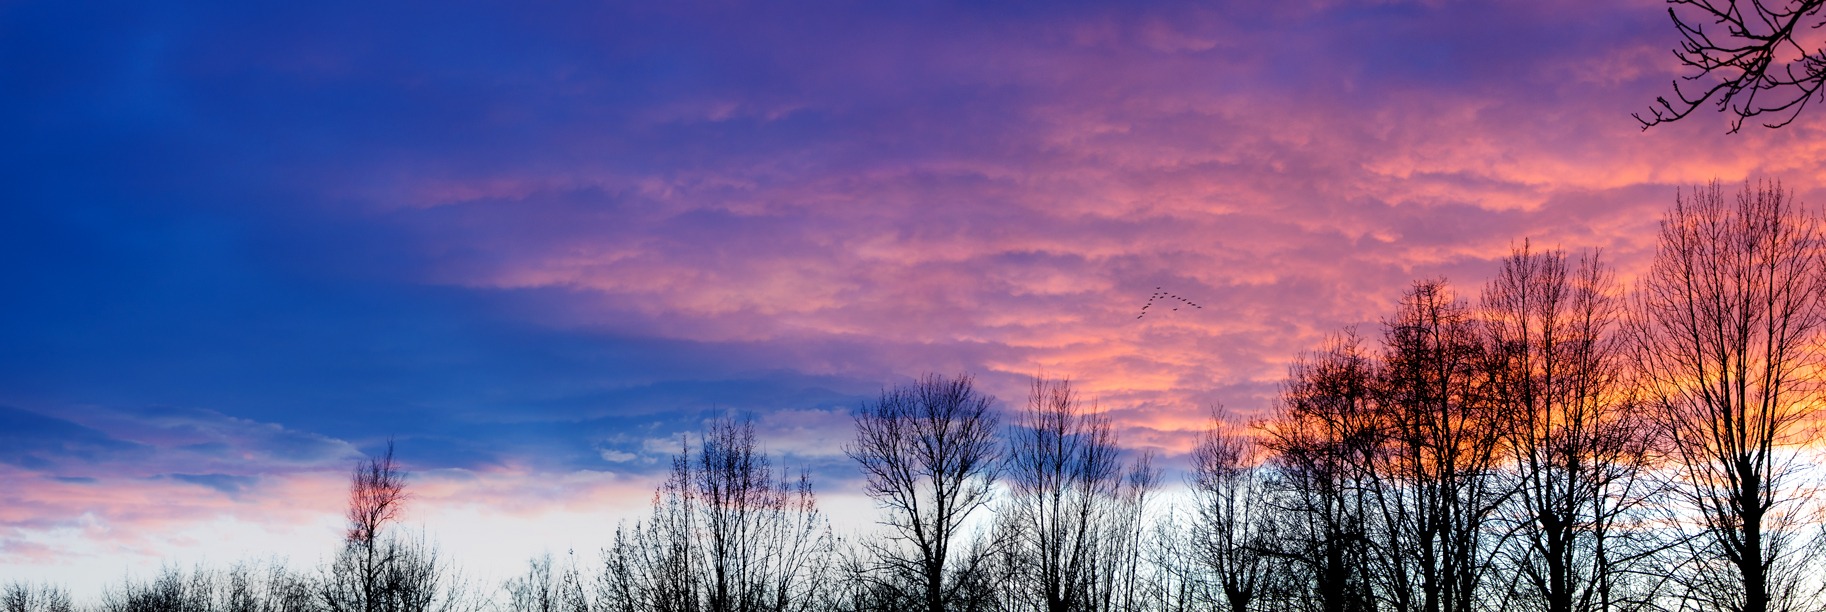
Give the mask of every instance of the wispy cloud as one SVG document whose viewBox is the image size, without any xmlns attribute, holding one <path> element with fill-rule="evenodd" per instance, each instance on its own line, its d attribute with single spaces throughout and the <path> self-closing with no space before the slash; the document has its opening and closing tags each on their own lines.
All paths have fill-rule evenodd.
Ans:
<svg viewBox="0 0 1826 612">
<path fill-rule="evenodd" d="M 0 403 L 0 531 L 0 564 L 57 555 L 44 534 L 142 551 L 171 544 L 144 535 L 210 520 L 332 527 L 347 465 L 394 437 L 425 490 L 420 502 L 536 517 L 542 508 L 639 507 L 678 437 L 717 415 L 752 414 L 768 448 L 830 482 L 844 482 L 847 413 L 882 389 L 925 372 L 976 373 L 985 391 L 1017 404 L 1034 372 L 1070 377 L 1117 418 L 1129 445 L 1182 452 L 1212 404 L 1262 415 L 1291 358 L 1345 325 L 1372 330 L 1412 278 L 1447 276 L 1469 295 L 1516 241 L 1603 251 L 1628 277 L 1651 249 L 1656 216 L 1681 184 L 1782 177 L 1812 203 L 1826 202 L 1820 122 L 1730 136 L 1706 116 L 1642 133 L 1630 118 L 1678 75 L 1662 10 L 1651 3 L 1156 2 L 1115 6 L 856 5 L 791 11 L 768 5 L 394 6 L 318 3 L 288 7 L 123 6 L 99 21 L 56 5 L 8 7 L 0 31 L 0 80 L 22 86 L 0 100 L 0 123 L 15 146 L 0 152 L 0 259 L 18 263 L 0 290 Z M 1204 306 L 1135 317 L 1157 287 Z"/>
</svg>

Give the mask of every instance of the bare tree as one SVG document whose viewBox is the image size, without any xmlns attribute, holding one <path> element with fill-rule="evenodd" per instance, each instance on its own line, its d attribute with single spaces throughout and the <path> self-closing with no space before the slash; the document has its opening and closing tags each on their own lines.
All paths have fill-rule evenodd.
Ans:
<svg viewBox="0 0 1826 612">
<path fill-rule="evenodd" d="M 599 600 L 608 612 L 696 612 L 701 609 L 699 563 L 702 550 L 696 543 L 697 532 L 694 493 L 689 486 L 690 457 L 688 445 L 674 458 L 671 477 L 654 496 L 652 511 L 648 522 L 617 526 L 611 547 L 605 552 L 605 567 L 599 581 Z"/>
<path fill-rule="evenodd" d="M 349 522 L 343 546 L 316 584 L 319 599 L 330 612 L 448 612 L 482 605 L 426 536 L 393 533 L 408 496 L 406 489 L 406 473 L 395 464 L 393 443 L 389 441 L 383 454 L 362 459 L 353 470 L 346 516 Z"/>
<path fill-rule="evenodd" d="M 913 384 L 884 391 L 878 400 L 864 405 L 855 417 L 857 437 L 844 451 L 861 466 L 866 480 L 865 491 L 885 511 L 880 523 L 887 528 L 889 541 L 871 546 L 876 567 L 858 574 L 878 582 L 880 589 L 902 584 L 916 591 L 910 598 L 927 612 L 942 612 L 962 602 L 973 573 L 988 551 L 958 545 L 967 519 L 991 501 L 993 484 L 998 475 L 997 420 L 991 398 L 976 391 L 969 375 L 949 378 L 929 374 Z"/>
<path fill-rule="evenodd" d="M 100 608 L 107 612 L 210 612 L 216 608 L 216 575 L 198 566 L 187 574 L 177 567 L 167 566 L 162 568 L 157 577 L 144 582 L 129 580 L 119 587 L 104 592 Z"/>
<path fill-rule="evenodd" d="M 783 611 L 813 609 L 820 603 L 816 594 L 833 546 L 828 525 L 817 507 L 808 474 L 802 472 L 797 479 L 788 478 L 785 470 L 773 471 L 769 457 L 758 449 L 751 421 L 734 424 L 726 421 L 710 430 L 702 449 L 696 488 L 703 507 L 703 524 L 708 536 L 710 612 Z"/>
<path fill-rule="evenodd" d="M 576 567 L 573 558 L 567 554 L 565 564 L 555 566 L 553 557 L 550 552 L 530 560 L 526 573 L 508 580 L 502 587 L 507 596 L 508 609 L 514 612 L 589 612 L 590 607 L 581 574 Z"/>
<path fill-rule="evenodd" d="M 1005 511 L 1012 519 L 1017 577 L 1045 612 L 1070 612 L 1096 609 L 1101 596 L 1098 569 L 1111 544 L 1099 527 L 1113 520 L 1113 502 L 1121 491 L 1123 471 L 1117 440 L 1107 416 L 1081 407 L 1067 380 L 1034 379 L 1031 396 L 1017 426 L 1012 430 L 1008 457 L 1011 498 Z"/>
<path fill-rule="evenodd" d="M 1486 526 L 1504 496 L 1497 476 L 1499 443 L 1507 425 L 1485 396 L 1481 378 L 1482 345 L 1469 308 L 1440 281 L 1420 281 L 1405 295 L 1395 316 L 1386 323 L 1385 351 L 1376 401 L 1383 433 L 1382 447 L 1374 463 L 1374 496 L 1382 537 L 1376 556 L 1387 603 L 1397 611 L 1458 612 L 1477 609 L 1480 584 L 1491 566 Z"/>
<path fill-rule="evenodd" d="M 229 568 L 223 578 L 223 592 L 219 598 L 222 603 L 217 608 L 226 612 L 314 612 L 319 609 L 313 582 L 308 575 L 294 572 L 275 559 L 266 563 L 264 567 L 249 563 L 239 563 Z"/>
<path fill-rule="evenodd" d="M 1178 507 L 1169 506 L 1165 512 L 1155 516 L 1149 524 L 1148 540 L 1142 551 L 1145 573 L 1138 584 L 1148 609 L 1170 612 L 1184 612 L 1207 609 L 1216 598 L 1210 591 L 1211 581 L 1205 578 L 1206 569 L 1199 560 L 1200 547 L 1193 543 L 1193 537 Z"/>
<path fill-rule="evenodd" d="M 1644 129 L 1686 117 L 1710 100 L 1719 111 L 1732 114 L 1731 132 L 1738 132 L 1745 120 L 1770 115 L 1773 119 L 1763 121 L 1766 127 L 1777 128 L 1791 123 L 1810 102 L 1821 94 L 1821 84 L 1826 81 L 1826 48 L 1809 48 L 1799 37 L 1826 24 L 1819 14 L 1826 0 L 1668 0 L 1670 17 L 1682 39 L 1674 53 L 1683 65 L 1699 71 L 1674 82 L 1676 101 L 1659 96 L 1648 117 L 1634 114 Z"/>
<path fill-rule="evenodd" d="M 21 582 L 13 582 L 0 589 L 0 612 L 73 612 L 74 608 L 68 591 L 50 584 L 36 584 Z"/>
<path fill-rule="evenodd" d="M 344 540 L 345 546 L 334 567 L 333 577 L 324 583 L 326 603 L 339 612 L 379 612 L 389 608 L 389 573 L 395 567 L 399 551 L 381 538 L 384 529 L 396 522 L 406 500 L 405 474 L 394 465 L 394 443 L 390 440 L 381 455 L 360 460 L 352 472 L 347 512 L 348 526 Z"/>
<path fill-rule="evenodd" d="M 1717 182 L 1683 193 L 1661 223 L 1659 247 L 1650 270 L 1640 281 L 1629 327 L 1648 401 L 1657 412 L 1662 437 L 1680 474 L 1673 485 L 1692 513 L 1703 549 L 1694 551 L 1686 579 L 1688 599 L 1705 608 L 1749 612 L 1798 609 L 1805 576 L 1796 566 L 1806 560 L 1797 545 L 1799 513 L 1804 502 L 1796 452 L 1818 407 L 1826 305 L 1826 255 L 1819 215 L 1798 205 L 1779 183 L 1746 184 L 1731 203 Z"/>
<path fill-rule="evenodd" d="M 1375 362 L 1365 351 L 1358 336 L 1348 332 L 1331 339 L 1323 349 L 1295 360 L 1278 396 L 1275 416 L 1260 426 L 1265 435 L 1262 443 L 1272 454 L 1271 503 L 1280 519 L 1275 553 L 1291 565 L 1290 597 L 1284 602 L 1287 607 L 1318 612 L 1360 612 L 1375 609 L 1370 559 L 1371 478 L 1369 469 L 1381 443 L 1382 432 L 1374 402 Z"/>
<path fill-rule="evenodd" d="M 225 570 L 213 570 L 198 566 L 187 573 L 171 566 L 164 567 L 155 578 L 145 581 L 127 580 L 124 584 L 106 589 L 95 609 L 99 612 L 315 612 L 321 609 L 308 576 L 295 573 L 275 561 L 263 567 L 247 563 L 238 563 Z M 44 609 L 50 612 L 71 610 L 66 594 L 60 608 L 55 603 Z"/>
<path fill-rule="evenodd" d="M 1083 405 L 1067 381 L 1037 377 L 1018 424 L 1010 430 L 1006 472 L 1010 486 L 1009 497 L 1000 510 L 994 539 L 1000 546 L 1000 596 L 1004 609 L 1130 611 L 1144 609 L 1153 604 L 1145 562 L 1152 494 L 1159 484 L 1160 471 L 1153 466 L 1151 452 L 1142 454 L 1125 463 L 1108 415 Z"/>
<path fill-rule="evenodd" d="M 775 470 L 769 457 L 759 448 L 751 421 L 718 420 L 710 426 L 697 453 L 692 453 L 688 443 L 674 460 L 672 474 L 655 495 L 653 515 L 649 522 L 618 530 L 603 579 L 605 605 L 609 610 L 684 612 L 786 612 L 820 609 L 827 585 L 819 579 L 829 572 L 834 543 L 828 523 L 818 509 L 807 474 L 791 479 L 784 470 Z"/>
<path fill-rule="evenodd" d="M 1109 515 L 1102 525 L 1104 543 L 1099 571 L 1102 580 L 1100 609 L 1115 612 L 1133 612 L 1150 609 L 1157 604 L 1145 583 L 1149 576 L 1145 562 L 1150 533 L 1148 522 L 1154 518 L 1151 513 L 1154 493 L 1160 485 L 1162 471 L 1154 465 L 1153 451 L 1144 451 L 1126 465 L 1116 497 L 1112 500 Z"/>
<path fill-rule="evenodd" d="M 1648 424 L 1628 388 L 1620 344 L 1614 330 L 1620 303 L 1609 269 L 1593 254 L 1582 258 L 1574 269 L 1562 251 L 1534 252 L 1525 241 L 1506 258 L 1497 276 L 1485 286 L 1482 303 L 1491 401 L 1512 423 L 1509 450 L 1515 492 L 1505 513 L 1515 536 L 1507 556 L 1524 609 L 1563 612 L 1632 609 L 1648 605 L 1656 592 L 1654 580 L 1633 580 L 1658 547 L 1638 525 L 1646 499 L 1659 491 L 1651 487 Z"/>
<path fill-rule="evenodd" d="M 1273 588 L 1277 572 L 1276 538 L 1264 454 L 1250 435 L 1235 431 L 1236 426 L 1220 407 L 1192 454 L 1193 466 L 1187 480 L 1196 507 L 1190 524 L 1195 559 L 1215 586 L 1213 590 L 1229 612 L 1247 612 Z"/>
</svg>

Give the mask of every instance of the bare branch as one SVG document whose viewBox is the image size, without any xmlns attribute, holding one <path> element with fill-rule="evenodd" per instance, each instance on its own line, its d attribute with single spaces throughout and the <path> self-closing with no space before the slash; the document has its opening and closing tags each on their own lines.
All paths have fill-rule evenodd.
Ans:
<svg viewBox="0 0 1826 612">
<path fill-rule="evenodd" d="M 1643 129 L 1683 119 L 1709 101 L 1718 111 L 1732 114 L 1730 133 L 1737 133 L 1747 119 L 1759 119 L 1765 127 L 1778 128 L 1792 123 L 1809 103 L 1822 95 L 1821 85 L 1826 82 L 1826 49 L 1808 49 L 1794 38 L 1799 31 L 1821 28 L 1820 12 L 1826 0 L 1670 0 L 1668 13 L 1682 39 L 1673 54 L 1685 66 L 1697 71 L 1674 81 L 1675 101 L 1659 96 L 1647 115 L 1633 114 Z"/>
</svg>

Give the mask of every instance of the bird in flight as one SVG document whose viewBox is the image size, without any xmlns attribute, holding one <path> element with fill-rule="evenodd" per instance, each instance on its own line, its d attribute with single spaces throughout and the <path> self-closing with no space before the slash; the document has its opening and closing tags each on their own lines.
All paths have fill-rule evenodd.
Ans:
<svg viewBox="0 0 1826 612">
<path fill-rule="evenodd" d="M 1183 306 L 1202 310 L 1202 306 L 1183 297 L 1162 290 L 1158 285 L 1155 292 L 1151 294 L 1147 302 L 1142 308 L 1136 319 L 1143 319 L 1148 313 L 1150 308 L 1158 302 L 1165 306 L 1171 303 L 1173 311 L 1177 311 Z"/>
</svg>

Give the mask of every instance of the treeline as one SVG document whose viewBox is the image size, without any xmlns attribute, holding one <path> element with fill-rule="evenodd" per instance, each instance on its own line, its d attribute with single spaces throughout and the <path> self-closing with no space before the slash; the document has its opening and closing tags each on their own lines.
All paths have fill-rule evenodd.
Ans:
<svg viewBox="0 0 1826 612">
<path fill-rule="evenodd" d="M 425 537 L 403 531 L 395 526 L 407 496 L 405 474 L 396 467 L 391 442 L 383 454 L 361 461 L 352 472 L 343 544 L 333 558 L 315 571 L 296 571 L 277 561 L 266 564 L 242 563 L 221 571 L 200 567 L 188 572 L 170 566 L 148 581 L 130 580 L 102 592 L 98 604 L 78 608 L 66 590 L 55 585 L 14 582 L 0 588 L 0 612 L 241 612 L 478 612 L 496 607 L 489 592 L 464 579 Z"/>
<path fill-rule="evenodd" d="M 1341 331 L 1293 362 L 1270 414 L 1246 424 L 1218 409 L 1193 450 L 1183 487 L 1167 486 L 1151 455 L 1123 450 L 1113 422 L 1063 380 L 1035 378 L 1024 405 L 1003 415 L 969 377 L 930 376 L 885 391 L 856 411 L 854 438 L 844 447 L 878 509 L 878 530 L 839 538 L 818 506 L 809 475 L 775 464 L 745 420 L 721 419 L 682 446 L 646 517 L 620 525 L 599 558 L 543 556 L 497 589 L 462 581 L 431 545 L 394 527 L 407 494 L 390 449 L 353 472 L 345 545 L 333 561 L 311 572 L 242 566 L 223 571 L 173 571 L 105 593 L 97 609 L 106 612 L 465 612 L 488 609 L 540 612 L 752 612 L 851 611 L 1090 612 L 1291 610 L 1304 612 L 1627 611 L 1783 612 L 1826 609 L 1816 447 L 1826 301 L 1826 241 L 1819 217 L 1774 184 L 1747 186 L 1733 195 L 1715 183 L 1682 193 L 1662 221 L 1656 254 L 1646 274 L 1626 291 L 1598 255 L 1515 248 L 1492 279 L 1467 296 L 1440 279 L 1414 282 L 1375 332 Z M 16 584 L 0 592 L 4 612 L 73 610 L 69 595 L 53 587 Z"/>
</svg>

